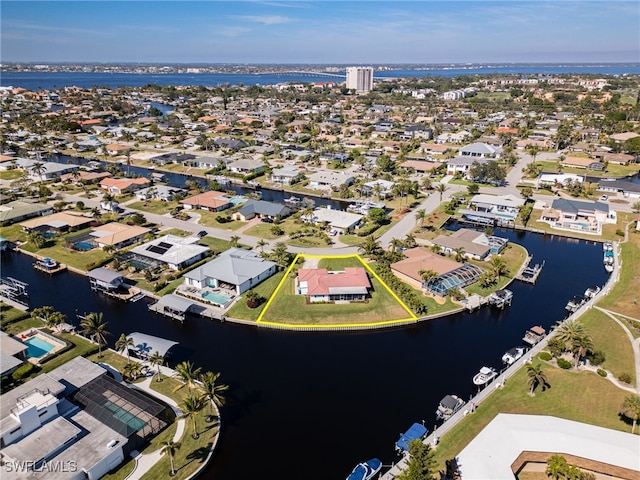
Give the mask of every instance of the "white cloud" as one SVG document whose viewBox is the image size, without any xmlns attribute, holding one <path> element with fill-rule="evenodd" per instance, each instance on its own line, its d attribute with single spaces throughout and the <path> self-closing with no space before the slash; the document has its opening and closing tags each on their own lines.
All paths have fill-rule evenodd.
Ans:
<svg viewBox="0 0 640 480">
<path fill-rule="evenodd" d="M 266 25 L 273 25 L 286 23 L 292 20 L 288 17 L 277 15 L 243 15 L 241 16 L 234 16 L 234 18 L 247 21 L 254 23 L 260 23 Z"/>
</svg>

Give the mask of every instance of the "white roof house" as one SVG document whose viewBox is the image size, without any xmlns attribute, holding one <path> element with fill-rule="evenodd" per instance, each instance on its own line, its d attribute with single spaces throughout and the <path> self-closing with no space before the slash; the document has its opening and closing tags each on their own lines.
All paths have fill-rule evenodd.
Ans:
<svg viewBox="0 0 640 480">
<path fill-rule="evenodd" d="M 326 208 L 318 208 L 313 211 L 313 216 L 310 220 L 315 223 L 321 223 L 326 222 L 333 228 L 340 231 L 345 231 L 356 227 L 361 221 L 364 216 L 359 214 Z"/>
<path fill-rule="evenodd" d="M 173 235 L 165 235 L 136 247 L 130 251 L 136 255 L 167 264 L 171 268 L 175 270 L 179 270 L 198 261 L 204 257 L 209 248 L 205 246 L 197 244 L 199 237 L 181 237 Z"/>
<path fill-rule="evenodd" d="M 338 188 L 343 185 L 351 185 L 354 181 L 353 177 L 343 172 L 327 171 L 320 171 L 308 177 L 310 181 L 309 186 L 310 188 L 317 189 Z"/>
<path fill-rule="evenodd" d="M 464 156 L 487 158 L 495 158 L 499 157 L 502 151 L 502 147 L 495 147 L 486 143 L 476 142 L 462 147 L 459 151 L 459 155 Z"/>
<path fill-rule="evenodd" d="M 470 200 L 470 204 L 476 207 L 476 211 L 492 213 L 503 219 L 510 220 L 514 220 L 517 216 L 519 212 L 519 208 L 524 205 L 526 200 L 510 194 L 501 196 L 485 194 L 477 194 Z"/>
<path fill-rule="evenodd" d="M 555 452 L 630 470 L 640 473 L 640 464 L 638 460 L 640 449 L 640 437 L 632 434 L 569 420 L 548 416 L 506 414 L 500 413 L 457 456 L 461 475 L 464 480 L 514 480 L 516 476 L 512 469 L 512 465 L 520 455 L 526 452 Z"/>
</svg>

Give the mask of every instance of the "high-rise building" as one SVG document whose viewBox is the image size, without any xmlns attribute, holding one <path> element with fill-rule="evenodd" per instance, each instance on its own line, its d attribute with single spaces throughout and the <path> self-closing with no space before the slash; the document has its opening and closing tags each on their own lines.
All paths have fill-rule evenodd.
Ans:
<svg viewBox="0 0 640 480">
<path fill-rule="evenodd" d="M 355 93 L 367 93 L 373 89 L 373 67 L 348 67 L 346 70 L 346 88 L 357 91 Z"/>
</svg>

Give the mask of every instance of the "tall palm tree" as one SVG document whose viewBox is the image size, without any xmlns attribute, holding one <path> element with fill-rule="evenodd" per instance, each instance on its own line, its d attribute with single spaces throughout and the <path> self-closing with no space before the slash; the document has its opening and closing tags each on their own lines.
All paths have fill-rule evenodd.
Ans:
<svg viewBox="0 0 640 480">
<path fill-rule="evenodd" d="M 241 238 L 237 235 L 232 235 L 229 241 L 231 247 L 237 247 L 240 239 Z"/>
<path fill-rule="evenodd" d="M 501 257 L 497 256 L 492 256 L 490 263 L 492 272 L 497 276 L 499 281 L 501 275 L 505 275 L 509 273 L 506 263 Z"/>
<path fill-rule="evenodd" d="M 640 418 L 640 396 L 636 394 L 631 394 L 626 396 L 623 402 L 620 412 L 621 414 L 632 421 L 632 429 L 631 433 L 633 434 L 635 429 L 636 424 Z"/>
<path fill-rule="evenodd" d="M 446 190 L 448 189 L 446 184 L 440 183 L 435 187 L 435 191 L 439 193 L 439 199 L 441 203 L 442 201 L 443 195 Z"/>
<path fill-rule="evenodd" d="M 426 215 L 426 210 L 424 209 L 420 209 L 415 212 L 414 216 L 418 225 L 418 222 L 421 227 L 423 226 Z"/>
<path fill-rule="evenodd" d="M 141 365 L 137 362 L 128 362 L 123 368 L 123 372 L 124 376 L 130 378 L 134 381 L 141 373 Z"/>
<path fill-rule="evenodd" d="M 149 356 L 147 360 L 148 360 L 151 366 L 157 366 L 157 370 L 156 381 L 161 381 L 160 373 L 161 373 L 160 367 L 164 364 L 164 357 L 157 351 L 156 351 L 151 355 Z"/>
<path fill-rule="evenodd" d="M 84 334 L 92 338 L 99 346 L 99 358 L 101 358 L 101 346 L 106 343 L 106 337 L 111 334 L 108 330 L 108 322 L 104 321 L 102 312 L 91 312 L 82 319 L 80 323 L 81 331 Z"/>
<path fill-rule="evenodd" d="M 168 454 L 170 459 L 171 470 L 170 475 L 175 477 L 174 458 L 175 454 L 177 450 L 179 450 L 181 446 L 180 442 L 174 442 L 173 440 L 169 440 L 161 443 L 161 454 Z"/>
<path fill-rule="evenodd" d="M 187 396 L 182 401 L 179 406 L 183 413 L 182 412 L 181 418 L 192 419 L 193 425 L 193 432 L 192 437 L 195 439 L 199 437 L 197 430 L 197 426 L 196 421 L 197 414 L 204 406 L 204 401 L 202 397 L 198 396 Z"/>
<path fill-rule="evenodd" d="M 531 388 L 530 393 L 533 397 L 535 388 L 540 384 L 544 390 L 548 384 L 546 376 L 540 364 L 534 365 L 527 365 L 527 379 L 528 383 Z"/>
<path fill-rule="evenodd" d="M 380 245 L 376 239 L 370 235 L 365 238 L 365 241 L 358 246 L 358 250 L 365 255 L 370 257 L 374 257 L 380 253 L 381 249 Z"/>
<path fill-rule="evenodd" d="M 580 359 L 586 355 L 590 352 L 593 352 L 594 346 L 593 340 L 589 335 L 583 334 L 584 335 L 579 335 L 573 339 L 571 347 L 573 353 L 575 358 L 575 367 L 577 370 L 579 363 Z"/>
<path fill-rule="evenodd" d="M 273 259 L 280 267 L 286 267 L 288 263 L 289 259 L 289 253 L 286 244 L 283 242 L 277 242 L 274 247 L 272 251 Z"/>
<path fill-rule="evenodd" d="M 193 363 L 189 361 L 185 361 L 178 364 L 175 368 L 175 375 L 181 383 L 181 384 L 174 389 L 174 393 L 185 386 L 187 386 L 190 392 L 195 385 L 196 379 L 197 379 L 201 369 L 201 367 L 195 368 Z"/>
<path fill-rule="evenodd" d="M 264 246 L 265 246 L 269 243 L 265 241 L 265 240 L 261 238 L 257 243 L 257 245 L 261 250 L 262 253 L 264 250 Z"/>
<path fill-rule="evenodd" d="M 458 247 L 452 250 L 455 256 L 455 261 L 460 262 L 464 262 L 466 259 L 466 253 L 464 247 Z"/>
<path fill-rule="evenodd" d="M 223 406 L 226 400 L 223 393 L 228 390 L 229 386 L 225 384 L 217 383 L 221 373 L 215 373 L 208 371 L 201 375 L 199 379 L 201 383 L 200 388 L 202 392 L 202 396 L 209 404 L 210 412 L 207 418 L 207 422 L 211 422 L 213 418 L 213 403 L 219 407 Z"/>
<path fill-rule="evenodd" d="M 30 172 L 35 175 L 39 175 L 41 183 L 43 180 L 43 174 L 46 172 L 47 168 L 42 162 L 35 162 L 30 168 Z"/>
<path fill-rule="evenodd" d="M 586 334 L 582 323 L 577 320 L 567 320 L 565 321 L 558 321 L 554 328 L 556 332 L 555 336 L 565 345 L 565 350 L 571 350 L 575 339 L 585 335 Z"/>
<path fill-rule="evenodd" d="M 115 344 L 116 351 L 120 353 L 126 351 L 128 361 L 130 361 L 130 356 L 129 349 L 135 347 L 134 341 L 131 337 L 127 337 L 123 332 L 118 339 Z"/>
<path fill-rule="evenodd" d="M 427 270 L 421 270 L 418 272 L 423 281 L 425 285 L 428 285 L 430 281 L 438 277 L 438 273 L 435 271 L 431 269 Z"/>
</svg>

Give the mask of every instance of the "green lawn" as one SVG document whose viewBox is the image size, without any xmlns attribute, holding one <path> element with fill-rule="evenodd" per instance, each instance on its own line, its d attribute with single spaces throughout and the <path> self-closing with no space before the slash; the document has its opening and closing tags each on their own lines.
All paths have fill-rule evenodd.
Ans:
<svg viewBox="0 0 640 480">
<path fill-rule="evenodd" d="M 12 225 L 3 227 L 0 228 L 0 236 L 1 236 L 13 242 L 19 242 L 26 241 L 27 237 L 26 233 L 23 230 L 21 225 L 16 223 Z"/>
<path fill-rule="evenodd" d="M 307 247 L 311 248 L 322 247 L 327 247 L 327 242 L 319 237 L 313 236 L 303 236 L 305 237 L 300 237 L 293 239 L 289 239 L 286 243 L 292 246 L 301 247 Z"/>
<path fill-rule="evenodd" d="M 3 331 L 13 334 L 13 325 L 20 320 L 27 321 L 31 319 L 30 315 L 29 313 L 10 306 L 4 303 L 0 302 L 0 325 Z M 38 320 L 34 320 L 41 326 L 42 322 Z M 21 329 L 24 330 L 32 327 L 31 325 Z M 15 328 L 20 328 L 19 326 Z"/>
<path fill-rule="evenodd" d="M 97 345 L 77 335 L 69 333 L 62 333 L 60 334 L 55 334 L 55 336 L 64 340 L 68 343 L 74 344 L 74 348 L 67 351 L 47 362 L 42 364 L 42 372 L 45 373 L 49 372 L 78 356 L 88 356 L 98 349 Z"/>
<path fill-rule="evenodd" d="M 634 355 L 632 347 L 626 334 L 623 330 L 616 322 L 603 312 L 594 309 L 593 308 L 580 317 L 580 321 L 582 322 L 593 341 L 595 350 L 601 350 L 606 354 L 606 359 L 602 367 L 612 372 L 616 378 L 622 373 L 626 373 L 630 374 L 635 385 L 635 376 Z"/>
<path fill-rule="evenodd" d="M 11 169 L 13 170 L 0 171 L 0 179 L 3 180 L 15 180 L 19 178 L 24 174 L 24 170 L 16 169 Z"/>
<path fill-rule="evenodd" d="M 534 397 L 528 395 L 529 389 L 527 383 L 526 368 L 522 368 L 507 382 L 505 387 L 496 391 L 478 407 L 475 413 L 467 416 L 450 431 L 442 437 L 435 451 L 439 469 L 445 469 L 445 460 L 453 458 L 499 413 L 531 414 L 536 415 L 549 415 L 626 432 L 630 432 L 631 426 L 624 421 L 618 413 L 627 392 L 616 387 L 608 380 L 588 371 L 568 371 L 545 365 L 544 370 L 551 388 L 544 391 L 538 388 Z"/>
<path fill-rule="evenodd" d="M 101 262 L 110 256 L 98 247 L 91 250 L 83 252 L 66 248 L 65 240 L 59 239 L 54 242 L 50 242 L 52 245 L 38 250 L 33 244 L 29 243 L 25 244 L 22 249 L 28 252 L 34 253 L 41 257 L 50 257 L 66 265 L 85 271 L 92 269 L 96 263 Z"/>
<path fill-rule="evenodd" d="M 640 272 L 640 233 L 630 231 L 629 236 L 629 241 L 622 244 L 622 258 L 623 262 L 620 274 L 620 279 L 614 286 L 611 292 L 602 300 L 597 304 L 603 308 L 640 319 L 640 306 L 639 308 L 640 298 L 638 291 Z"/>
<path fill-rule="evenodd" d="M 271 230 L 274 226 L 273 224 L 260 222 L 259 224 L 255 225 L 248 229 L 243 232 L 244 234 L 253 236 L 267 240 L 271 240 L 276 239 L 282 236 L 282 235 L 274 235 Z M 278 226 L 284 231 L 283 236 L 289 234 L 296 229 L 282 224 Z"/>
<path fill-rule="evenodd" d="M 253 289 L 255 291 L 263 298 L 267 300 L 257 308 L 253 309 L 247 307 L 245 297 L 244 295 L 231 307 L 227 313 L 229 317 L 247 320 L 256 321 L 259 315 L 266 305 L 266 302 L 271 296 L 277 287 L 285 272 L 279 272 L 266 280 Z"/>
<path fill-rule="evenodd" d="M 208 246 L 210 249 L 216 253 L 220 253 L 227 250 L 231 247 L 231 242 L 226 240 L 213 237 L 209 236 L 205 236 L 200 239 L 199 244 Z M 238 245 L 242 248 L 248 248 L 248 246 L 242 245 Z"/>
<path fill-rule="evenodd" d="M 325 304 L 307 304 L 306 296 L 294 294 L 294 278 L 288 277 L 277 293 L 262 320 L 269 322 L 299 325 L 337 325 L 368 324 L 405 319 L 410 316 L 391 293 L 375 278 L 369 274 L 372 286 L 370 299 L 361 303 L 357 302 L 346 304 L 331 303 Z M 332 269 L 341 270 L 346 266 L 353 265 L 355 259 L 350 258 L 345 260 L 333 259 L 325 259 Z"/>
<path fill-rule="evenodd" d="M 217 216 L 225 217 L 231 214 L 226 212 L 212 212 L 201 210 L 196 211 L 201 217 L 198 224 L 217 228 L 225 230 L 230 230 L 234 231 L 244 226 L 249 222 L 237 221 L 236 220 L 226 223 L 222 223 L 216 220 Z"/>
<path fill-rule="evenodd" d="M 44 328 L 44 324 L 41 320 L 31 317 L 29 313 L 21 312 L 26 314 L 25 317 L 12 323 L 9 323 L 10 321 L 5 322 L 4 315 L 2 321 L 2 331 L 10 335 L 16 335 L 26 330 L 34 328 Z"/>
<path fill-rule="evenodd" d="M 583 168 L 579 168 L 563 166 L 561 170 L 564 173 L 570 173 L 580 175 L 586 175 L 592 177 L 601 177 L 605 178 L 614 177 L 623 177 L 632 175 L 638 172 L 638 166 L 634 164 L 626 165 L 609 164 L 606 170 L 599 171 L 587 170 Z M 557 161 L 536 161 L 536 164 L 542 167 L 545 172 L 557 172 L 559 160 Z M 576 153 L 571 155 L 572 157 L 591 158 L 586 154 L 582 154 Z"/>
<path fill-rule="evenodd" d="M 129 208 L 142 211 L 160 215 L 163 215 L 168 213 L 176 207 L 180 206 L 179 202 L 175 201 L 167 202 L 160 200 L 147 200 L 145 201 L 140 201 L 129 204 L 128 207 Z"/>
<path fill-rule="evenodd" d="M 486 296 L 493 292 L 506 286 L 515 276 L 527 257 L 526 250 L 520 245 L 509 243 L 506 249 L 502 252 L 500 256 L 506 263 L 509 273 L 501 277 L 495 285 L 486 288 L 477 283 L 464 288 L 468 293 Z M 475 264 L 486 270 L 490 270 L 490 262 L 482 262 L 471 260 L 469 262 Z"/>
<path fill-rule="evenodd" d="M 348 267 L 363 267 L 362 263 L 357 257 L 339 258 L 335 258 L 327 257 L 319 260 L 318 264 L 318 268 L 325 268 L 329 271 L 341 271 Z"/>
</svg>

